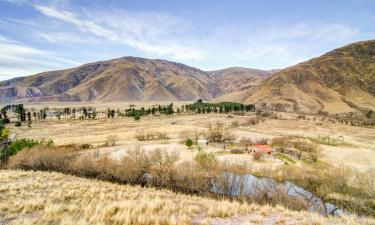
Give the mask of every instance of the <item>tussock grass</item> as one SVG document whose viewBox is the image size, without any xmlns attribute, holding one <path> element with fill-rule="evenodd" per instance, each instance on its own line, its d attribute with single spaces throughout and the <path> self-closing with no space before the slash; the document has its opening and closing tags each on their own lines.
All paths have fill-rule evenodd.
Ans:
<svg viewBox="0 0 375 225">
<path fill-rule="evenodd" d="M 345 141 L 343 137 L 342 136 L 338 137 L 334 137 L 327 135 L 320 135 L 316 137 L 309 137 L 310 140 L 316 143 L 321 144 L 333 146 L 350 146 L 348 147 L 354 146 L 349 142 Z"/>
<path fill-rule="evenodd" d="M 289 224 L 373 224 L 374 220 L 359 218 L 354 216 L 339 218 L 323 217 L 319 215 L 306 212 L 297 212 L 288 210 L 280 206 L 276 207 L 262 206 L 226 200 L 217 200 L 174 193 L 169 191 L 150 188 L 144 188 L 137 186 L 119 185 L 101 181 L 76 177 L 53 172 L 47 172 L 0 170 L 0 198 L 0 224 L 19 225 L 75 224 L 79 225 L 146 224 L 227 224 L 235 221 L 239 224 L 246 224 L 251 221 L 255 221 L 259 224 L 269 224 L 271 220 L 277 222 L 281 218 Z"/>
</svg>

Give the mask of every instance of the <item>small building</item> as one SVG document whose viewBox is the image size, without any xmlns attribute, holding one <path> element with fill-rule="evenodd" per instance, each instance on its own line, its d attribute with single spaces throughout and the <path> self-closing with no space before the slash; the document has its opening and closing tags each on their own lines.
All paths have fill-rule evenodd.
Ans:
<svg viewBox="0 0 375 225">
<path fill-rule="evenodd" d="M 258 152 L 270 155 L 275 151 L 270 147 L 265 145 L 257 144 L 253 147 L 253 151 L 251 152 L 255 153 Z"/>
<path fill-rule="evenodd" d="M 197 144 L 199 146 L 207 146 L 209 142 L 207 139 L 198 139 Z"/>
</svg>

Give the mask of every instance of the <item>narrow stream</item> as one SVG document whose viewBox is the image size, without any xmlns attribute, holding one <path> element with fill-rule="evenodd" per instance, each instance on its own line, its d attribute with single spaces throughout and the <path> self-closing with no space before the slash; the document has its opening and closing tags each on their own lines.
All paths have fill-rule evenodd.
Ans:
<svg viewBox="0 0 375 225">
<path fill-rule="evenodd" d="M 260 178 L 250 174 L 238 174 L 227 172 L 225 172 L 212 179 L 212 185 L 211 192 L 219 194 L 237 196 L 243 195 L 249 197 L 254 197 L 267 195 L 270 198 L 277 198 L 281 199 L 283 195 L 293 200 L 293 203 L 301 205 L 310 211 L 319 213 L 324 215 L 326 214 L 338 216 L 343 214 L 343 210 L 328 202 L 323 203 L 321 199 L 303 188 L 288 181 L 281 183 L 275 181 L 275 180 L 265 177 Z"/>
</svg>

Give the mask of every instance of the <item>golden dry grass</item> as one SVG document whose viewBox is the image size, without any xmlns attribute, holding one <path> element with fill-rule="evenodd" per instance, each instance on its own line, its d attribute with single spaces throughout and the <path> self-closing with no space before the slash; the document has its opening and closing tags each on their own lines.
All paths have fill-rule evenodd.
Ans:
<svg viewBox="0 0 375 225">
<path fill-rule="evenodd" d="M 296 212 L 287 210 L 279 206 L 275 207 L 253 205 L 223 200 L 217 200 L 174 193 L 169 191 L 135 186 L 119 185 L 55 173 L 45 172 L 32 172 L 5 170 L 0 170 L 0 224 L 14 225 L 47 224 L 103 225 L 108 224 L 375 224 L 374 220 L 359 218 L 353 216 L 340 218 L 323 217 L 319 215 L 306 212 Z"/>
<path fill-rule="evenodd" d="M 180 115 L 142 118 L 140 122 L 130 118 L 122 118 L 106 119 L 105 112 L 108 107 L 123 110 L 133 103 L 138 107 L 147 107 L 154 104 L 165 104 L 169 102 L 125 102 L 123 103 L 50 103 L 26 104 L 26 108 L 39 109 L 48 106 L 52 111 L 53 108 L 89 106 L 96 107 L 99 112 L 98 120 L 63 120 L 59 121 L 55 118 L 49 118 L 44 122 L 33 123 L 30 130 L 26 125 L 18 128 L 11 126 L 11 131 L 16 134 L 18 138 L 53 139 L 57 145 L 68 144 L 91 144 L 98 147 L 104 143 L 109 135 L 116 135 L 118 139 L 116 146 L 111 148 L 99 149 L 99 151 L 106 151 L 117 152 L 122 156 L 124 150 L 134 148 L 134 144 L 147 145 L 160 145 L 161 141 L 137 143 L 135 133 L 140 130 L 166 132 L 170 138 L 167 142 L 184 150 L 184 146 L 180 145 L 179 132 L 186 130 L 207 130 L 208 126 L 217 122 L 222 122 L 229 127 L 235 121 L 244 125 L 248 120 L 248 116 L 234 116 L 230 118 L 225 114 Z M 281 120 L 269 119 L 254 126 L 247 126 L 231 127 L 231 131 L 236 135 L 238 140 L 242 138 L 271 138 L 282 135 L 298 135 L 308 137 L 315 137 L 319 135 L 329 135 L 333 137 L 342 136 L 355 147 L 339 146 L 335 147 L 323 145 L 324 159 L 330 163 L 349 166 L 360 170 L 375 169 L 375 129 L 336 124 L 332 124 L 325 122 L 309 120 L 295 120 L 295 114 L 279 113 L 285 119 Z M 194 154 L 188 151 L 183 151 L 183 155 L 190 159 Z M 233 158 L 235 162 L 241 156 L 224 155 L 221 157 Z M 174 106 L 179 106 L 187 102 L 174 102 Z M 223 149 L 209 149 L 213 151 L 220 151 Z M 172 122 L 177 123 L 172 126 Z"/>
</svg>

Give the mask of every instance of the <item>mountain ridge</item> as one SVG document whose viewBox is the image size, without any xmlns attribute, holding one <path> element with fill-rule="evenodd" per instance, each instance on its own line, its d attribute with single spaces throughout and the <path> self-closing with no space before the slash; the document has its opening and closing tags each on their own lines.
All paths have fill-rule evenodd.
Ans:
<svg viewBox="0 0 375 225">
<path fill-rule="evenodd" d="M 143 100 L 145 101 L 152 100 L 193 100 L 202 99 L 209 100 L 224 93 L 221 89 L 224 87 L 212 73 L 188 66 L 184 64 L 160 59 L 148 59 L 137 57 L 128 56 L 114 59 L 89 63 L 73 68 L 63 70 L 49 71 L 29 76 L 15 78 L 0 82 L 0 102 L 25 101 L 111 101 Z M 264 71 L 246 68 L 242 68 L 243 72 L 241 79 L 252 77 Z M 235 78 L 232 82 L 238 82 Z M 227 92 L 232 91 L 226 88 Z M 103 85 L 103 83 L 108 83 L 108 85 Z"/>
</svg>

